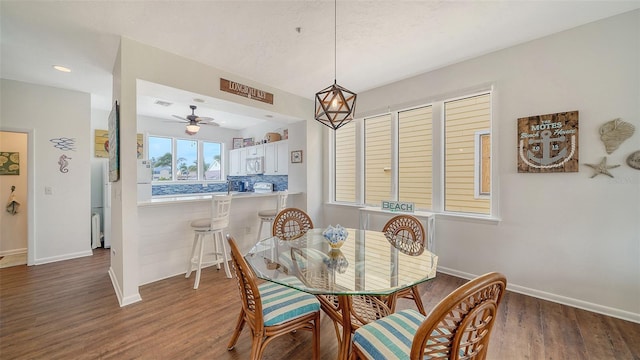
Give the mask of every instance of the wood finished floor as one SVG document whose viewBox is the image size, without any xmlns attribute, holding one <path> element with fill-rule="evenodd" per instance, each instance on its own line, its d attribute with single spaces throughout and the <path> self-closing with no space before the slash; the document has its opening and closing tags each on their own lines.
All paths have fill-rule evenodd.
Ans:
<svg viewBox="0 0 640 360">
<path fill-rule="evenodd" d="M 224 272 L 209 268 L 204 271 L 199 290 L 192 290 L 192 280 L 179 276 L 140 287 L 142 302 L 119 308 L 108 274 L 109 250 L 95 249 L 94 256 L 32 267 L 22 266 L 0 269 L 0 359 L 247 359 L 250 352 L 250 336 L 246 327 L 233 351 L 226 351 L 226 345 L 234 328 L 240 305 L 235 279 L 226 279 Z M 509 292 L 503 300 L 489 349 L 488 359 L 640 359 L 640 324 L 633 323 Z M 264 359 L 306 360 L 310 358 L 311 335 L 306 332 L 298 332 L 275 340 L 267 347 Z M 420 286 L 427 312 L 442 298 L 467 281 L 439 273 L 437 278 Z M 336 359 L 337 343 L 330 319 L 322 315 L 321 359 Z M 410 302 L 401 299 L 400 308 L 413 306 Z"/>
</svg>

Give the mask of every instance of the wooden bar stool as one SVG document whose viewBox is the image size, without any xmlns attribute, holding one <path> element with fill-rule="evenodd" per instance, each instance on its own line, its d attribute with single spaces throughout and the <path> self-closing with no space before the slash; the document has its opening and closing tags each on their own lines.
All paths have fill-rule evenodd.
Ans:
<svg viewBox="0 0 640 360">
<path fill-rule="evenodd" d="M 257 213 L 261 221 L 259 229 L 257 233 L 257 237 L 256 241 L 261 240 L 262 229 L 264 224 L 268 222 L 268 229 L 271 229 L 272 225 L 277 214 L 283 209 L 287 207 L 287 203 L 288 191 L 282 191 L 277 193 L 277 203 L 275 209 L 271 209 L 261 210 Z"/>
<path fill-rule="evenodd" d="M 226 243 L 223 231 L 229 224 L 229 218 L 232 195 L 214 195 L 212 199 L 211 217 L 192 221 L 190 225 L 194 231 L 194 238 L 185 278 L 188 278 L 195 267 L 196 272 L 196 276 L 194 284 L 194 289 L 198 288 L 200 280 L 202 266 L 216 264 L 218 269 L 222 268 L 219 264 L 223 263 L 227 279 L 232 277 L 229 265 L 229 254 L 226 247 Z M 205 253 L 205 239 L 210 239 L 213 246 L 213 252 L 209 253 Z M 206 255 L 208 259 L 203 259 Z"/>
</svg>

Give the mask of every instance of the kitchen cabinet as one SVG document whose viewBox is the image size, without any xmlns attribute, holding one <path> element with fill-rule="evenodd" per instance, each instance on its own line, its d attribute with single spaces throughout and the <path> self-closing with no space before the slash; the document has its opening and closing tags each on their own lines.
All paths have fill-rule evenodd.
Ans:
<svg viewBox="0 0 640 360">
<path fill-rule="evenodd" d="M 264 144 L 265 169 L 264 174 L 267 175 L 288 175 L 288 141 L 284 140 L 285 141 L 280 141 Z"/>
<path fill-rule="evenodd" d="M 243 148 L 246 149 L 246 156 L 247 158 L 258 157 L 264 156 L 264 149 L 262 144 L 258 145 Z"/>
<path fill-rule="evenodd" d="M 247 148 L 242 148 L 229 151 L 229 175 L 234 176 L 241 176 L 246 175 L 246 168 Z"/>
</svg>

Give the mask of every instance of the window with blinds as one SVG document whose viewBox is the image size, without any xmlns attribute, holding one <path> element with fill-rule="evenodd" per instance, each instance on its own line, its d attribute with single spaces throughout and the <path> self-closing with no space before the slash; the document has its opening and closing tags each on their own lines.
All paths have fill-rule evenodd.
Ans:
<svg viewBox="0 0 640 360">
<path fill-rule="evenodd" d="M 491 91 L 486 92 L 448 100 L 443 99 L 423 106 L 395 111 L 383 115 L 355 120 L 336 131 L 334 147 L 335 164 L 334 201 L 340 202 L 379 207 L 382 201 L 393 200 L 415 203 L 415 209 L 457 214 L 492 215 L 491 200 L 491 142 Z"/>
<path fill-rule="evenodd" d="M 417 208 L 430 209 L 432 205 L 432 179 L 433 175 L 432 168 L 432 106 L 428 106 L 410 110 L 398 112 L 398 201 L 413 202 Z"/>
<path fill-rule="evenodd" d="M 383 200 L 388 200 L 392 199 L 391 188 L 392 175 L 391 150 L 391 114 L 364 119 L 365 149 L 365 204 L 370 205 L 380 205 Z"/>
<path fill-rule="evenodd" d="M 483 169 L 485 174 L 490 167 L 490 139 L 489 130 L 491 125 L 490 94 L 483 94 L 452 101 L 445 101 L 444 106 L 444 186 L 444 210 L 454 212 L 466 212 L 484 214 L 490 214 L 490 199 L 486 197 L 479 197 L 477 189 L 482 187 L 483 183 L 482 177 Z M 485 191 L 488 189 L 489 180 L 484 178 Z M 479 131 L 489 136 L 475 136 Z M 484 141 L 484 146 L 477 143 L 479 141 Z"/>
<path fill-rule="evenodd" d="M 334 131 L 335 147 L 335 170 L 334 174 L 335 178 L 335 202 L 345 202 L 356 203 L 356 121 L 351 121 L 339 129 L 339 131 Z"/>
</svg>

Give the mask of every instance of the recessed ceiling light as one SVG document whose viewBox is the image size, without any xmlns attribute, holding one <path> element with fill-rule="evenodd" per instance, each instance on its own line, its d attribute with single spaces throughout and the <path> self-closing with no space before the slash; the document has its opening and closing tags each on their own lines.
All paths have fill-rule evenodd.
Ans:
<svg viewBox="0 0 640 360">
<path fill-rule="evenodd" d="M 72 70 L 64 66 L 58 65 L 54 65 L 53 68 L 59 71 L 68 73 Z"/>
</svg>

